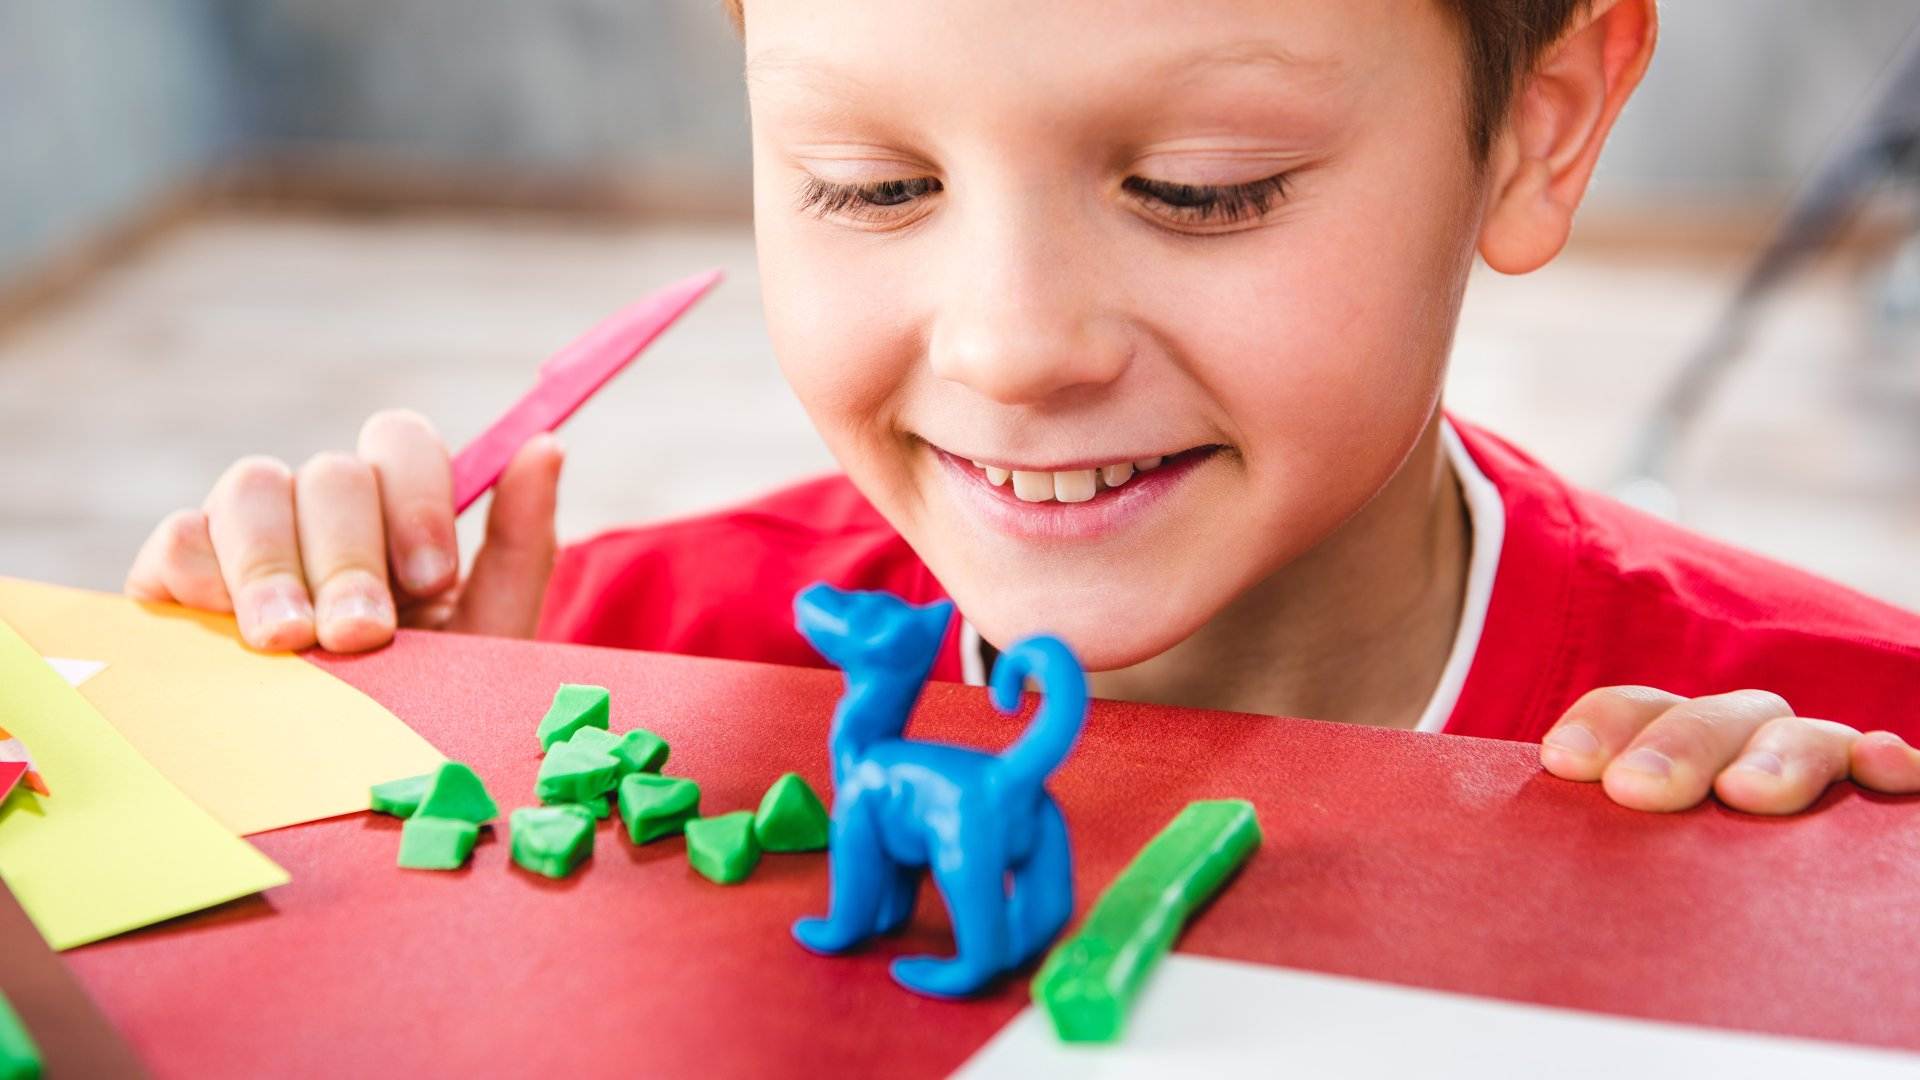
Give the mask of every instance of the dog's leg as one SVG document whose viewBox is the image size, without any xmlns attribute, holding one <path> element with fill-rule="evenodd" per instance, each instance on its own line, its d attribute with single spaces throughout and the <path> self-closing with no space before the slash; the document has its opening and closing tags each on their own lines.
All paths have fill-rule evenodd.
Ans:
<svg viewBox="0 0 1920 1080">
<path fill-rule="evenodd" d="M 804 918 L 793 924 L 792 934 L 803 946 L 815 952 L 829 954 L 844 952 L 874 934 L 885 891 L 892 883 L 897 867 L 886 855 L 871 811 L 862 805 L 863 796 L 855 795 L 848 805 L 835 808 L 829 850 L 830 892 L 829 914 L 824 918 Z"/>
<path fill-rule="evenodd" d="M 947 841 L 946 849 L 933 851 L 932 874 L 948 909 L 956 941 L 956 955 L 949 959 L 925 956 L 896 959 L 890 969 L 895 980 L 919 993 L 954 998 L 975 992 L 1001 972 L 1007 952 L 1007 910 L 1004 877 L 1006 870 L 1003 845 L 997 829 L 977 823 L 963 823 L 960 835 Z"/>
<path fill-rule="evenodd" d="M 904 866 L 895 866 L 893 879 L 884 889 L 876 922 L 877 932 L 884 934 L 893 932 L 901 928 L 912 916 L 919 891 L 921 872 L 919 868 Z"/>
<path fill-rule="evenodd" d="M 1008 967 L 1018 967 L 1046 948 L 1070 920 L 1073 904 L 1071 865 L 1068 832 L 1062 813 L 1052 798 L 1042 792 L 1037 809 L 1034 849 L 1025 863 L 1014 870 L 1008 907 L 1011 943 Z"/>
</svg>

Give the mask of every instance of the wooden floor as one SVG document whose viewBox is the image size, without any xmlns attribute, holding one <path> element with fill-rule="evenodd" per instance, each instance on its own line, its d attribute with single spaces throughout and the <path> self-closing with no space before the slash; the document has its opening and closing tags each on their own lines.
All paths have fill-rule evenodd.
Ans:
<svg viewBox="0 0 1920 1080">
<path fill-rule="evenodd" d="M 0 573 L 113 589 L 148 527 L 171 508 L 196 504 L 225 463 L 246 452 L 269 452 L 294 463 L 324 447 L 350 447 L 360 419 L 380 406 L 407 405 L 433 416 L 453 442 L 472 436 L 528 382 L 538 361 L 599 317 L 653 286 L 709 265 L 726 268 L 728 280 L 566 429 L 570 460 L 562 494 L 562 535 L 720 505 L 832 465 L 774 368 L 761 317 L 747 226 L 660 228 L 493 216 L 312 217 L 226 215 L 175 230 L 0 340 Z M 1870 282 L 1853 266 L 1825 265 L 1806 276 L 1770 310 L 1752 355 L 1728 382 L 1682 454 L 1674 483 L 1682 521 L 1786 559 L 1910 607 L 1920 607 L 1920 358 L 1872 333 Z M 1495 427 L 1584 484 L 1612 485 L 1646 409 L 1732 290 L 1737 256 L 1575 250 L 1545 272 L 1515 280 L 1484 272 L 1469 291 L 1449 395 L 1455 412 Z"/>
</svg>

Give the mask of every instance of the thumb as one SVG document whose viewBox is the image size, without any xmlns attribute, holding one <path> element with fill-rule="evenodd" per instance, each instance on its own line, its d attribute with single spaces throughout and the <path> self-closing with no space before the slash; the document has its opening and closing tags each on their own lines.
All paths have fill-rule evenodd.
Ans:
<svg viewBox="0 0 1920 1080">
<path fill-rule="evenodd" d="M 533 637 L 556 554 L 554 522 L 558 479 L 564 455 L 556 439 L 548 433 L 534 437 L 518 451 L 496 485 L 489 511 L 486 534 L 447 629 L 463 632 L 516 637 Z"/>
</svg>

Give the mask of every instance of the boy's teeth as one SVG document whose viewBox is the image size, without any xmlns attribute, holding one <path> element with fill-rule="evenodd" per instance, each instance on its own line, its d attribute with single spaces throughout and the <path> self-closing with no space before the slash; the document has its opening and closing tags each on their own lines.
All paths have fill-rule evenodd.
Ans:
<svg viewBox="0 0 1920 1080">
<path fill-rule="evenodd" d="M 1050 472 L 1034 472 L 1014 470 L 1011 474 L 1015 496 L 1023 501 L 1036 502 L 1053 500 L 1055 492 L 1054 474 Z"/>
<path fill-rule="evenodd" d="M 1091 469 L 1057 472 L 1052 474 L 1052 484 L 1054 496 L 1059 502 L 1070 503 L 1084 502 L 1093 499 L 1097 489 L 1096 471 Z"/>
<path fill-rule="evenodd" d="M 1166 460 L 1161 455 L 1089 469 L 1058 471 L 1029 471 L 1004 469 L 976 461 L 971 462 L 983 471 L 990 484 L 1004 487 L 1010 480 L 1015 497 L 1027 502 L 1058 501 L 1068 503 L 1079 503 L 1091 500 L 1103 488 L 1112 489 L 1126 484 L 1135 474 L 1159 467 Z"/>
</svg>

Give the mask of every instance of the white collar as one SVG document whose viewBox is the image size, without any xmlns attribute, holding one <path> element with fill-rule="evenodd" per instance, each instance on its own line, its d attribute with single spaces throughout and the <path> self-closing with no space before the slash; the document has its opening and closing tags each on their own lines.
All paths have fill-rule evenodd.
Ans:
<svg viewBox="0 0 1920 1080">
<path fill-rule="evenodd" d="M 1478 648 L 1490 602 L 1504 537 L 1505 515 L 1503 497 L 1468 452 L 1451 422 L 1442 418 L 1441 438 L 1449 463 L 1461 485 L 1469 519 L 1470 560 L 1460 621 L 1442 674 L 1413 731 L 1443 732 L 1456 706 Z M 979 632 L 963 618 L 959 642 L 963 680 L 967 685 L 984 686 L 987 676 Z"/>
</svg>

